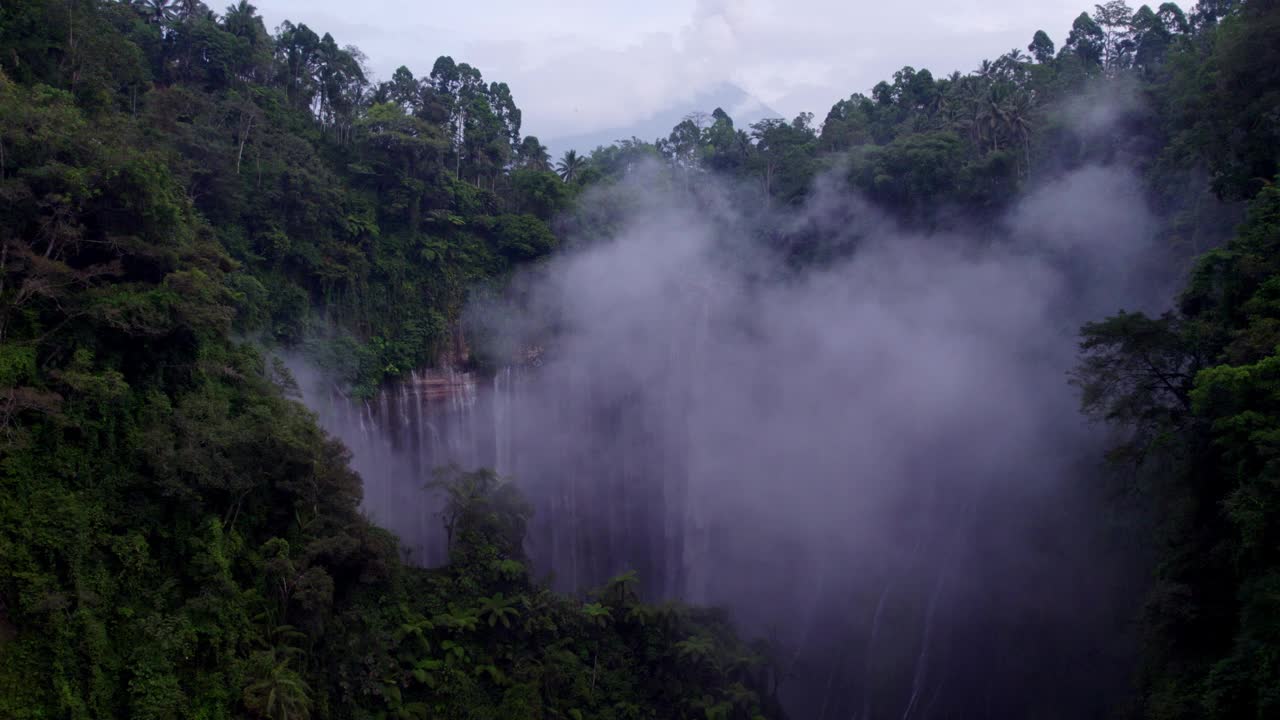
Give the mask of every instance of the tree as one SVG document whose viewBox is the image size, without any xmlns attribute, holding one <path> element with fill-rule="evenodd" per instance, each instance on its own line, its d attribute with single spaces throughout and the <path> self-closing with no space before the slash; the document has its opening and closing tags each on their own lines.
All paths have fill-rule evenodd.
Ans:
<svg viewBox="0 0 1280 720">
<path fill-rule="evenodd" d="M 547 149 L 536 136 L 528 136 L 523 139 L 516 152 L 517 165 L 522 168 L 543 171 L 550 169 L 550 156 Z"/>
<path fill-rule="evenodd" d="M 286 95 L 293 106 L 300 109 L 310 109 L 317 93 L 315 73 L 318 68 L 320 38 L 304 24 L 295 25 L 286 20 L 281 25 L 279 34 L 276 39 L 276 51 L 277 63 Z"/>
<path fill-rule="evenodd" d="M 247 37 L 253 34 L 261 19 L 257 13 L 257 8 L 247 0 L 240 0 L 236 3 L 226 7 L 222 19 L 223 27 L 229 32 L 239 37 Z"/>
<path fill-rule="evenodd" d="M 1002 65 L 1007 68 L 1012 68 L 1015 70 L 1030 60 L 1020 49 L 1015 47 L 999 59 Z"/>
<path fill-rule="evenodd" d="M 442 56 L 436 60 L 427 83 L 433 91 L 432 99 L 439 105 L 436 109 L 450 139 L 455 173 L 461 176 L 464 161 L 477 166 L 484 160 L 484 149 L 497 131 L 498 117 L 494 115 L 487 99 L 488 88 L 484 85 L 480 71 L 465 63 L 455 63 L 450 56 Z M 479 134 L 475 137 L 468 137 L 469 132 Z M 477 112 L 483 117 L 472 118 Z"/>
<path fill-rule="evenodd" d="M 255 6 L 244 0 L 240 0 L 237 4 L 228 6 L 222 19 L 222 27 L 226 32 L 239 39 L 242 43 L 235 52 L 234 71 L 237 79 L 243 82 L 268 82 L 271 69 L 273 49 L 271 39 Z"/>
<path fill-rule="evenodd" d="M 489 85 L 487 96 L 488 103 L 501 124 L 503 136 L 509 148 L 513 149 L 519 146 L 522 114 L 515 102 L 507 84 L 499 82 L 494 82 Z"/>
<path fill-rule="evenodd" d="M 698 167 L 703 144 L 703 131 L 700 125 L 700 118 L 695 115 L 689 115 L 673 128 L 667 139 L 659 141 L 658 145 L 659 149 L 673 166 L 687 170 L 693 170 Z"/>
<path fill-rule="evenodd" d="M 1243 4 L 1238 0 L 1201 0 L 1195 4 L 1192 10 L 1191 24 L 1199 28 L 1211 27 L 1230 14 Z"/>
<path fill-rule="evenodd" d="M 705 132 L 705 143 L 703 147 L 703 163 L 712 171 L 730 174 L 735 174 L 744 170 L 752 149 L 749 136 L 743 131 L 735 130 L 733 121 L 723 109 L 717 108 L 712 112 L 713 123 Z"/>
<path fill-rule="evenodd" d="M 991 151 L 998 151 L 1000 147 L 1000 139 L 1009 126 L 1009 94 L 1003 85 L 993 84 L 988 87 L 986 95 L 983 99 L 978 108 L 976 116 L 978 137 L 991 143 Z"/>
<path fill-rule="evenodd" d="M 513 484 L 498 477 L 493 471 L 485 469 L 467 472 L 451 466 L 439 469 L 428 487 L 444 494 L 445 504 L 442 514 L 454 562 L 465 565 L 479 561 L 503 559 L 521 559 L 524 555 L 522 545 L 527 521 L 532 509 Z"/>
<path fill-rule="evenodd" d="M 463 164 L 474 174 L 476 184 L 480 186 L 482 177 L 490 178 L 490 187 L 509 162 L 513 150 L 511 130 L 501 112 L 500 106 L 494 104 L 496 99 L 481 85 L 480 91 L 464 95 L 466 107 L 461 151 L 463 156 Z"/>
<path fill-rule="evenodd" d="M 1105 52 L 1106 36 L 1102 28 L 1086 13 L 1081 13 L 1075 20 L 1063 48 L 1063 52 L 1070 52 L 1082 62 L 1087 68 L 1098 66 L 1103 62 Z"/>
<path fill-rule="evenodd" d="M 1164 23 L 1149 6 L 1143 5 L 1132 17 L 1130 25 L 1131 29 L 1131 40 L 1133 47 L 1133 64 L 1140 68 L 1153 68 L 1162 62 L 1168 49 L 1172 36 Z"/>
<path fill-rule="evenodd" d="M 812 175 L 812 161 L 817 142 L 816 134 L 810 126 L 812 114 L 802 113 L 789 123 L 780 119 L 767 119 L 751 125 L 754 145 L 750 166 L 761 182 L 761 187 L 766 199 L 777 197 L 787 202 L 798 200 L 806 190 Z"/>
<path fill-rule="evenodd" d="M 1053 59 L 1055 48 L 1053 41 L 1050 38 L 1043 30 L 1038 30 L 1035 34 L 1027 49 L 1032 55 L 1037 63 L 1044 64 L 1049 62 Z"/>
<path fill-rule="evenodd" d="M 556 174 L 544 169 L 517 168 L 511 172 L 509 178 L 511 187 L 513 208 L 516 212 L 530 214 L 549 222 L 570 206 L 573 195 L 572 187 L 562 181 Z"/>
<path fill-rule="evenodd" d="M 482 620 L 487 619 L 489 627 L 494 627 L 500 623 L 506 628 L 510 628 L 512 619 L 518 616 L 518 612 L 516 608 L 517 598 L 505 596 L 501 591 L 483 600 L 477 616 Z"/>
<path fill-rule="evenodd" d="M 143 6 L 146 11 L 147 22 L 163 27 L 173 20 L 177 19 L 178 7 L 176 0 L 143 0 Z"/>
<path fill-rule="evenodd" d="M 1188 33 L 1190 29 L 1186 15 L 1176 3 L 1166 2 L 1160 5 L 1156 14 L 1167 32 L 1172 35 L 1179 35 Z"/>
<path fill-rule="evenodd" d="M 605 604 L 620 611 L 625 611 L 640 600 L 636 591 L 639 580 L 635 570 L 630 570 L 610 579 L 602 589 L 598 590 L 597 594 Z"/>
<path fill-rule="evenodd" d="M 839 151 L 876 141 L 873 125 L 875 114 L 875 105 L 871 99 L 861 94 L 854 94 L 850 98 L 842 100 L 833 105 L 823 123 L 820 141 L 823 151 Z"/>
<path fill-rule="evenodd" d="M 1147 452 L 1151 443 L 1182 426 L 1190 406 L 1190 394 L 1195 376 L 1203 362 L 1192 350 L 1182 323 L 1172 313 L 1155 319 L 1140 313 L 1121 313 L 1104 321 L 1086 324 L 1081 331 L 1081 362 L 1073 376 L 1073 383 L 1081 389 L 1082 407 L 1085 413 L 1137 431 L 1125 449 L 1126 454 L 1136 456 Z"/>
<path fill-rule="evenodd" d="M 1031 157 L 1030 148 L 1032 132 L 1034 126 L 1033 115 L 1036 109 L 1033 95 L 1025 91 L 1015 91 L 1010 97 L 1006 104 L 1004 117 L 1007 130 L 1020 141 L 1023 151 L 1023 173 L 1029 173 L 1031 169 Z"/>
<path fill-rule="evenodd" d="M 250 680 L 243 693 L 244 704 L 256 717 L 273 720 L 307 720 L 311 715 L 311 689 L 292 666 L 293 656 L 276 648 L 253 655 L 250 662 L 251 671 Z"/>
<path fill-rule="evenodd" d="M 182 22 L 197 19 L 209 19 L 210 14 L 210 10 L 204 3 L 199 0 L 174 0 L 175 12 L 176 19 Z"/>
<path fill-rule="evenodd" d="M 580 172 L 579 182 L 584 183 L 588 181 L 597 182 L 615 180 L 628 174 L 642 163 L 660 161 L 662 156 L 656 145 L 633 137 L 619 141 L 607 147 L 596 148 L 585 161 L 585 166 Z"/>
<path fill-rule="evenodd" d="M 391 79 L 382 85 L 382 90 L 385 94 L 384 102 L 393 102 L 402 107 L 407 114 L 416 114 L 420 107 L 422 98 L 419 84 L 410 70 L 404 66 L 400 66 L 394 72 Z"/>
<path fill-rule="evenodd" d="M 365 84 L 365 76 L 358 59 L 351 49 L 339 48 L 333 37 L 327 33 L 320 40 L 312 57 L 314 77 L 313 84 L 318 91 L 313 112 L 324 128 L 333 127 L 338 129 L 342 138 L 342 131 L 346 130 L 354 120 L 354 114 L 360 94 Z"/>
<path fill-rule="evenodd" d="M 930 71 L 926 69 L 917 71 L 908 65 L 894 74 L 893 96 L 897 105 L 909 114 L 917 112 L 926 111 L 934 105 L 934 100 L 939 93 L 937 86 Z M 1018 63 L 1021 57 L 1014 57 L 1013 62 Z"/>
<path fill-rule="evenodd" d="M 1102 5 L 1096 5 L 1093 20 L 1102 32 L 1102 41 L 1101 45 L 1103 66 L 1109 71 L 1114 73 L 1128 66 L 1131 61 L 1134 44 L 1131 30 L 1132 10 L 1124 0 L 1110 0 Z"/>
<path fill-rule="evenodd" d="M 1248 199 L 1274 179 L 1280 166 L 1280 123 L 1275 122 L 1274 113 L 1280 90 L 1280 44 L 1273 41 L 1280 30 L 1280 7 L 1272 2 L 1247 2 L 1216 26 L 1212 58 L 1215 73 L 1212 93 L 1199 116 L 1203 124 L 1198 140 L 1204 143 L 1204 157 L 1214 175 L 1214 190 L 1225 197 Z"/>
<path fill-rule="evenodd" d="M 381 171 L 377 176 L 386 180 L 383 189 L 391 192 L 396 205 L 405 209 L 408 227 L 414 230 L 418 229 L 422 211 L 422 197 L 426 178 L 440 167 L 448 145 L 438 128 L 406 113 L 401 106 L 388 103 L 371 106 L 355 124 L 361 146 L 371 151 L 370 158 Z"/>
<path fill-rule="evenodd" d="M 1275 480 L 1275 444 L 1280 432 L 1280 352 L 1274 312 L 1280 299 L 1280 189 L 1266 185 L 1251 202 L 1247 219 L 1229 243 L 1200 257 L 1176 310 L 1156 319 L 1128 312 L 1084 327 L 1083 359 L 1075 374 L 1085 409 L 1126 430 L 1112 456 L 1127 461 L 1128 479 L 1150 500 L 1160 540 L 1157 570 L 1145 611 L 1146 644 L 1140 708 L 1147 717 L 1265 717 L 1277 711 L 1278 658 L 1275 579 L 1280 568 L 1280 552 L 1267 539 L 1277 531 L 1280 497 Z"/>
<path fill-rule="evenodd" d="M 565 183 L 570 183 L 580 176 L 587 163 L 587 159 L 579 155 L 575 150 L 571 149 L 566 151 L 556 166 L 556 171 Z"/>
</svg>

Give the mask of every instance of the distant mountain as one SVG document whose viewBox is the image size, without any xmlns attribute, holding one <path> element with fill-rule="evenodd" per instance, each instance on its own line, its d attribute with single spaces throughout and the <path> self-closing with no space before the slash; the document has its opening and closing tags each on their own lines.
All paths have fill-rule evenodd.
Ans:
<svg viewBox="0 0 1280 720">
<path fill-rule="evenodd" d="M 610 145 L 618 140 L 636 137 L 648 141 L 667 137 L 675 126 L 691 113 L 696 112 L 710 113 L 719 106 L 734 120 L 735 127 L 745 129 L 751 124 L 763 119 L 781 117 L 779 113 L 735 84 L 725 82 L 708 89 L 690 101 L 666 108 L 630 125 L 585 133 L 542 139 L 553 158 L 559 158 L 566 150 L 573 149 L 581 153 L 588 153 L 598 147 Z"/>
</svg>

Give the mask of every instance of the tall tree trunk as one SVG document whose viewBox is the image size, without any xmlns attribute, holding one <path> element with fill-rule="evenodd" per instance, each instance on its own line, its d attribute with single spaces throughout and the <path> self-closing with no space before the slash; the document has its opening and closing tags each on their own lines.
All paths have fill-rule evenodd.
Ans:
<svg viewBox="0 0 1280 720">
<path fill-rule="evenodd" d="M 254 119 L 252 115 L 250 115 L 246 128 L 240 138 L 238 154 L 237 158 L 236 171 L 237 175 L 240 175 L 241 166 L 245 145 L 252 128 Z"/>
</svg>

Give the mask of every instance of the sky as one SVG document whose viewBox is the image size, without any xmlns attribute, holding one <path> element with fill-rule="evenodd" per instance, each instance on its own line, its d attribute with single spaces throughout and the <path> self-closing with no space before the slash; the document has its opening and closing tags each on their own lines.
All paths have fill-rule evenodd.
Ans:
<svg viewBox="0 0 1280 720">
<path fill-rule="evenodd" d="M 734 83 L 789 118 L 802 111 L 813 112 L 819 123 L 833 103 L 855 92 L 864 92 L 905 65 L 932 70 L 936 76 L 975 69 L 982 58 L 993 58 L 1014 48 L 1025 49 L 1036 29 L 1044 29 L 1060 45 L 1076 15 L 1092 6 L 1087 0 L 927 0 L 868 2 L 861 0 L 651 0 L 612 2 L 593 0 L 480 0 L 458 2 L 393 0 L 257 0 L 270 31 L 286 18 L 332 34 L 339 44 L 360 47 L 374 76 L 384 80 L 401 64 L 423 77 L 441 54 L 480 68 L 486 80 L 507 82 L 523 114 L 523 133 L 546 139 L 618 127 L 689 101 L 701 91 L 725 82 Z"/>
</svg>

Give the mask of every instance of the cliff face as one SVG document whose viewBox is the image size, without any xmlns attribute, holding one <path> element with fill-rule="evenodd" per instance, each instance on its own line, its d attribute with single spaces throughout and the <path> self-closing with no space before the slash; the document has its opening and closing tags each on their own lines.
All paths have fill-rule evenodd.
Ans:
<svg viewBox="0 0 1280 720">
<path fill-rule="evenodd" d="M 437 513 L 440 507 L 426 488 L 435 467 L 455 463 L 470 468 L 491 465 L 492 453 L 482 453 L 474 426 L 478 392 L 476 374 L 448 368 L 414 371 L 407 380 L 393 387 L 385 387 L 373 398 L 361 401 L 322 381 L 301 383 L 304 402 L 317 413 L 322 426 L 352 450 L 352 466 L 361 476 L 364 487 L 363 509 L 374 522 L 398 534 L 408 561 L 432 567 L 446 562 L 445 538 Z"/>
<path fill-rule="evenodd" d="M 353 451 L 352 465 L 364 479 L 364 508 L 373 520 L 400 536 L 412 562 L 430 566 L 445 563 L 444 538 L 437 515 L 439 502 L 425 487 L 435 468 L 453 463 L 467 469 L 486 467 L 515 480 L 535 506 L 526 546 L 539 571 L 552 575 L 556 588 L 571 591 L 592 587 L 627 569 L 639 570 L 649 597 L 693 597 L 688 577 L 693 560 L 684 556 L 692 515 L 684 503 L 688 468 L 663 428 L 678 427 L 680 408 L 668 402 L 655 403 L 633 393 L 619 399 L 593 385 L 584 368 L 543 367 L 542 347 L 528 347 L 519 352 L 522 363 L 504 366 L 491 374 L 446 368 L 415 371 L 403 383 L 385 388 L 373 399 L 359 401 L 324 383 L 302 383 L 305 402 L 317 412 L 322 425 Z"/>
</svg>

